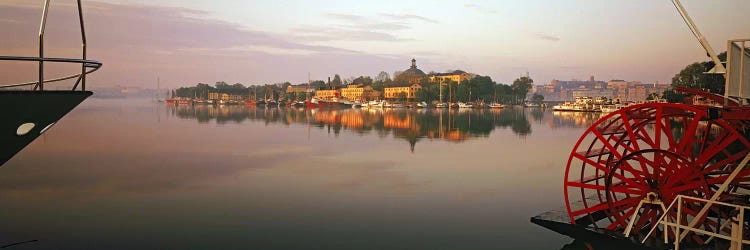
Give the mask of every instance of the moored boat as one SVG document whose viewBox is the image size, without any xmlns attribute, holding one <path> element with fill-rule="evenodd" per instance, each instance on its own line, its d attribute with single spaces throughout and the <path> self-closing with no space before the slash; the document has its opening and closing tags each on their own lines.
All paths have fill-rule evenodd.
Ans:
<svg viewBox="0 0 750 250">
<path fill-rule="evenodd" d="M 458 108 L 473 108 L 474 106 L 472 104 L 468 103 L 459 102 L 458 104 Z"/>
<path fill-rule="evenodd" d="M 500 109 L 504 108 L 504 105 L 500 103 L 492 102 L 494 103 L 489 104 L 489 108 L 496 109 Z"/>
</svg>

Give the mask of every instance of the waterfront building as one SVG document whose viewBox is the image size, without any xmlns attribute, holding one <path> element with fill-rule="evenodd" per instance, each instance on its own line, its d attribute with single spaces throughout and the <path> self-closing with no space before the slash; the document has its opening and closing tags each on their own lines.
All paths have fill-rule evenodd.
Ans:
<svg viewBox="0 0 750 250">
<path fill-rule="evenodd" d="M 395 76 L 394 77 L 394 82 L 401 83 L 417 84 L 421 82 L 427 75 L 421 70 L 417 68 L 415 59 L 410 60 L 412 63 L 410 68 Z"/>
<path fill-rule="evenodd" d="M 387 99 L 398 99 L 400 93 L 405 93 L 406 99 L 412 99 L 416 98 L 416 92 L 423 87 L 419 84 L 415 83 L 416 84 L 397 84 L 389 86 L 384 88 L 384 97 Z"/>
<path fill-rule="evenodd" d="M 362 101 L 370 100 L 374 100 L 380 98 L 380 91 L 376 91 L 370 86 L 363 86 L 359 84 L 350 84 L 345 88 L 340 89 L 341 95 L 343 97 L 352 100 L 364 100 Z"/>
<path fill-rule="evenodd" d="M 429 82 L 434 83 L 444 82 L 446 80 L 454 81 L 455 82 L 460 83 L 465 80 L 469 80 L 471 78 L 471 74 L 468 73 L 460 70 L 458 70 L 448 73 L 440 73 L 434 74 L 429 76 Z"/>
<path fill-rule="evenodd" d="M 578 97 L 589 97 L 593 98 L 600 97 L 605 97 L 609 99 L 611 99 L 615 97 L 614 92 L 613 90 L 607 89 L 577 89 L 570 92 L 572 92 L 572 96 L 574 99 Z"/>
<path fill-rule="evenodd" d="M 219 100 L 220 98 L 220 93 L 214 92 L 209 92 L 208 95 L 208 99 L 211 100 Z"/>
<path fill-rule="evenodd" d="M 316 90 L 315 93 L 315 97 L 319 99 L 329 99 L 340 96 L 340 91 L 338 90 Z"/>
<path fill-rule="evenodd" d="M 285 89 L 286 93 L 310 93 L 314 91 L 314 89 L 308 84 L 301 84 L 297 85 L 290 85 Z"/>
</svg>

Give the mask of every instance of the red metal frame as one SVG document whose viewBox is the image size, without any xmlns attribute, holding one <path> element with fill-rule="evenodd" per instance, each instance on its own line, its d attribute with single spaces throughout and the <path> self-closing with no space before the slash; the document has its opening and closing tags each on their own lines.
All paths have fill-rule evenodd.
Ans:
<svg viewBox="0 0 750 250">
<path fill-rule="evenodd" d="M 647 103 L 628 107 L 606 115 L 587 129 L 574 146 L 569 158 L 565 173 L 564 194 L 568 213 L 572 224 L 586 224 L 610 230 L 620 230 L 626 227 L 638 204 L 648 193 L 656 193 L 667 206 L 679 194 L 709 198 L 730 173 L 723 167 L 738 162 L 749 152 L 750 142 L 736 129 L 747 120 L 710 119 L 708 107 L 669 103 Z M 642 207 L 634 224 L 634 233 L 649 228 L 663 213 L 660 207 L 649 204 Z M 738 117 L 745 117 L 747 109 L 740 107 L 722 109 L 722 114 L 732 114 Z M 706 218 L 701 225 L 708 230 L 716 230 L 719 224 L 716 219 Z M 742 172 L 734 182 L 734 189 L 741 187 L 740 183 L 750 178 L 750 170 Z M 697 213 L 700 204 L 686 203 L 682 210 L 688 213 Z M 578 200 L 582 200 L 580 208 L 571 205 Z"/>
</svg>

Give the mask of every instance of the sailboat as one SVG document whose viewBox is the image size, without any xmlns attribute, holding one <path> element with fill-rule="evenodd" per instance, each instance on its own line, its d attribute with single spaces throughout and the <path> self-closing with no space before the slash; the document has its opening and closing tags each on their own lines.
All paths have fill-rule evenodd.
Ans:
<svg viewBox="0 0 750 250">
<path fill-rule="evenodd" d="M 439 83 L 439 102 L 435 105 L 437 109 L 438 108 L 448 108 L 448 104 L 444 103 L 443 100 L 443 90 L 442 83 Z"/>
<path fill-rule="evenodd" d="M 504 105 L 500 103 L 497 102 L 497 88 L 495 88 L 494 95 L 494 100 L 490 105 L 489 103 L 489 108 L 496 109 L 500 109 L 504 108 Z"/>
</svg>

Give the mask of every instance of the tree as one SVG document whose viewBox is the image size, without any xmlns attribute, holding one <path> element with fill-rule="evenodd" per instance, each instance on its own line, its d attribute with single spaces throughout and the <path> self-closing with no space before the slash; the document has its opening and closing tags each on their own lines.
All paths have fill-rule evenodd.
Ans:
<svg viewBox="0 0 750 250">
<path fill-rule="evenodd" d="M 373 79 L 368 76 L 359 76 L 361 77 L 354 78 L 351 83 L 353 84 L 370 85 L 373 83 Z M 382 73 L 384 73 L 383 71 Z"/>
<path fill-rule="evenodd" d="M 513 92 L 513 90 L 511 86 L 506 84 L 499 84 L 495 86 L 496 91 L 496 95 L 498 100 L 502 103 L 511 103 L 515 101 L 515 96 Z"/>
<path fill-rule="evenodd" d="M 405 92 L 399 92 L 398 95 L 398 99 L 401 103 L 402 102 L 406 101 L 407 97 Z"/>
<path fill-rule="evenodd" d="M 341 77 L 337 74 L 335 74 L 334 78 L 331 82 L 332 87 L 340 87 L 342 83 Z"/>
<path fill-rule="evenodd" d="M 665 90 L 662 95 L 664 99 L 668 102 L 672 103 L 676 103 L 683 102 L 685 97 L 683 94 L 678 93 L 673 90 Z"/>
<path fill-rule="evenodd" d="M 522 103 L 526 101 L 526 96 L 531 88 L 532 86 L 533 80 L 527 76 L 523 76 L 515 80 L 511 86 L 513 90 L 513 92 L 516 98 L 516 103 L 520 103 L 518 101 L 519 99 L 521 104 Z"/>
<path fill-rule="evenodd" d="M 222 81 L 220 81 L 215 83 L 215 87 L 218 89 L 223 89 L 229 87 L 229 86 L 226 82 Z"/>
<path fill-rule="evenodd" d="M 415 96 L 417 101 L 430 103 L 435 100 L 437 99 L 437 93 L 434 93 L 437 89 L 432 86 L 426 86 L 416 91 Z M 433 86 L 438 88 L 438 85 Z"/>
<path fill-rule="evenodd" d="M 384 90 L 384 82 L 380 81 L 377 81 L 372 84 L 372 86 L 373 90 L 383 92 Z"/>
<path fill-rule="evenodd" d="M 711 93 L 723 94 L 724 90 L 725 80 L 723 74 L 704 74 L 716 65 L 711 61 L 706 61 L 704 62 L 696 62 L 688 65 L 684 68 L 672 78 L 672 87 L 685 87 L 699 89 L 708 89 Z M 719 59 L 723 61 L 726 60 L 726 51 L 718 55 Z"/>
<path fill-rule="evenodd" d="M 544 98 L 544 96 L 540 94 L 534 93 L 531 98 L 532 102 L 536 103 L 537 104 L 541 104 L 543 102 Z"/>
<path fill-rule="evenodd" d="M 385 81 L 390 80 L 390 77 L 388 73 L 384 71 L 382 71 L 375 77 L 374 81 L 384 82 Z"/>
<path fill-rule="evenodd" d="M 326 88 L 326 84 L 325 81 L 319 80 L 315 80 L 317 81 L 313 81 L 310 83 L 310 87 L 316 90 L 320 89 L 324 89 Z"/>
<path fill-rule="evenodd" d="M 469 86 L 465 82 L 462 84 L 457 84 L 454 90 L 455 90 L 456 96 L 456 100 L 460 101 L 461 102 L 465 102 L 469 101 L 470 95 L 469 91 Z"/>
</svg>

